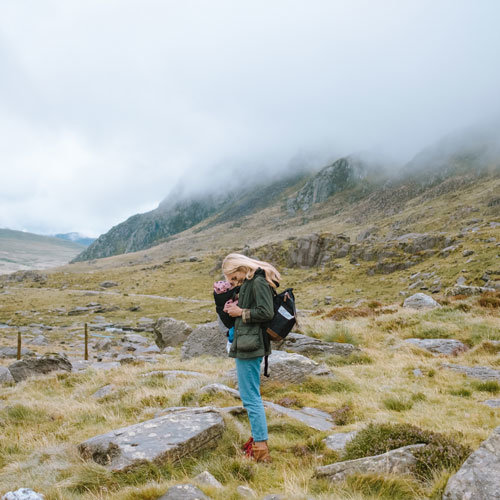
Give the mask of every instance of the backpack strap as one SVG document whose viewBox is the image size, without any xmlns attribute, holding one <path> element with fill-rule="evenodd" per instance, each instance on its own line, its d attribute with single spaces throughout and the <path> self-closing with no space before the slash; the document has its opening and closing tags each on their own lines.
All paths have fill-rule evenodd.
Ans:
<svg viewBox="0 0 500 500">
<path fill-rule="evenodd" d="M 268 362 L 268 355 L 266 355 L 264 359 L 264 376 L 269 377 L 269 376 L 268 367 L 269 369 Z"/>
</svg>

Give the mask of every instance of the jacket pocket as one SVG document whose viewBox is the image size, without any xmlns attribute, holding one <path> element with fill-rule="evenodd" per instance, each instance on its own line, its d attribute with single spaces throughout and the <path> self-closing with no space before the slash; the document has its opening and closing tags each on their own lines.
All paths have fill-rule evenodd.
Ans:
<svg viewBox="0 0 500 500">
<path fill-rule="evenodd" d="M 236 350 L 243 352 L 250 352 L 255 351 L 262 347 L 261 342 L 260 327 L 257 325 L 253 325 L 250 327 L 242 327 L 237 333 L 237 343 Z"/>
</svg>

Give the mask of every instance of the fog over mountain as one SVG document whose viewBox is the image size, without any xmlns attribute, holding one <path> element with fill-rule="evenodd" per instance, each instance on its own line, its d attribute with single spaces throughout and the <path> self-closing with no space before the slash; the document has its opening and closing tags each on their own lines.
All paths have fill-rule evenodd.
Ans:
<svg viewBox="0 0 500 500">
<path fill-rule="evenodd" d="M 132 215 L 154 209 L 163 200 L 189 192 L 214 191 L 237 194 L 239 184 L 261 176 L 278 177 L 283 170 L 318 169 L 343 156 L 358 153 L 395 165 L 403 165 L 423 148 L 450 133 L 490 121 L 499 114 L 500 67 L 496 63 L 500 34 L 497 26 L 500 10 L 498 2 L 440 1 L 401 2 L 357 0 L 350 2 L 311 1 L 237 2 L 216 0 L 209 2 L 112 1 L 104 3 L 97 0 L 66 2 L 62 0 L 28 3 L 6 0 L 0 6 L 0 226 L 46 234 L 74 232 L 96 237 Z"/>
</svg>

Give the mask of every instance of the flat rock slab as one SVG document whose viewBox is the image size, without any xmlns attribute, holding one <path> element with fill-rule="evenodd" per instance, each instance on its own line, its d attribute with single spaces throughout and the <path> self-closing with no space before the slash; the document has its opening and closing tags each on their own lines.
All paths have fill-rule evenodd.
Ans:
<svg viewBox="0 0 500 500">
<path fill-rule="evenodd" d="M 276 349 L 302 354 L 315 355 L 325 354 L 332 355 L 349 356 L 353 351 L 360 350 L 353 345 L 348 343 L 332 342 L 327 342 L 304 335 L 295 333 L 290 333 L 283 342 L 280 343 Z"/>
<path fill-rule="evenodd" d="M 72 364 L 64 354 L 48 354 L 44 356 L 32 358 L 28 358 L 21 360 L 9 365 L 9 369 L 15 381 L 19 382 L 30 377 L 49 373 L 57 370 L 72 371 Z"/>
<path fill-rule="evenodd" d="M 451 477 L 448 482 L 442 500 L 500 500 L 500 427 L 497 427 L 489 438 L 484 441 L 477 450 L 470 455 L 456 474 Z"/>
<path fill-rule="evenodd" d="M 492 408 L 500 408 L 500 399 L 490 399 L 485 401 L 482 403 Z"/>
<path fill-rule="evenodd" d="M 20 488 L 20 489 L 6 493 L 2 498 L 2 500 L 44 500 L 45 496 L 32 490 L 28 488 Z"/>
<path fill-rule="evenodd" d="M 460 341 L 452 339 L 427 339 L 411 338 L 404 341 L 437 355 L 441 354 L 444 355 L 455 356 L 468 350 L 468 347 Z"/>
<path fill-rule="evenodd" d="M 337 451 L 343 451 L 348 442 L 350 442 L 356 435 L 358 431 L 350 431 L 352 432 L 340 433 L 332 434 L 323 440 L 325 443 L 326 447 L 332 450 Z"/>
<path fill-rule="evenodd" d="M 325 466 L 317 467 L 315 473 L 315 477 L 325 477 L 331 481 L 339 481 L 344 480 L 347 476 L 358 473 L 390 474 L 405 474 L 410 473 L 416 462 L 413 452 L 426 444 L 416 444 L 407 446 L 390 451 L 383 454 L 335 463 Z"/>
<path fill-rule="evenodd" d="M 500 382 L 500 370 L 496 370 L 489 367 L 480 366 L 470 367 L 452 364 L 444 364 L 443 367 L 465 374 L 468 377 L 475 378 L 486 381 L 491 380 L 496 380 Z"/>
<path fill-rule="evenodd" d="M 213 443 L 221 436 L 224 429 L 224 422 L 220 414 L 212 409 L 200 408 L 193 408 L 170 412 L 165 415 L 143 422 L 112 431 L 106 434 L 96 436 L 82 443 L 78 447 L 80 454 L 86 459 L 92 460 L 114 471 L 126 470 L 145 462 L 156 462 L 175 461 L 187 455 L 200 450 Z"/>
<path fill-rule="evenodd" d="M 184 484 L 180 485 L 176 485 L 168 489 L 166 493 L 156 500 L 209 500 L 211 499 L 207 496 L 199 489 L 195 486 L 191 484 Z"/>
<path fill-rule="evenodd" d="M 263 400 L 264 407 L 294 419 L 300 421 L 306 425 L 317 430 L 324 431 L 331 430 L 334 426 L 333 420 L 330 414 L 314 408 L 303 408 L 299 410 L 284 407 L 269 401 Z M 241 399 L 239 391 L 236 390 L 222 384 L 211 384 L 202 388 L 201 391 L 207 393 L 225 392 L 239 399 Z M 231 407 L 229 412 L 239 412 L 239 407 Z M 224 408 L 219 409 L 224 411 Z"/>
</svg>

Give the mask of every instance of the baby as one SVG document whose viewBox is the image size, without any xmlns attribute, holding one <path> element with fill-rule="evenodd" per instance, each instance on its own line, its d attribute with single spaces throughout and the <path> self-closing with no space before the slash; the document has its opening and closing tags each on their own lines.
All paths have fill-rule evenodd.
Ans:
<svg viewBox="0 0 500 500">
<path fill-rule="evenodd" d="M 233 287 L 232 284 L 226 281 L 218 281 L 213 284 L 214 294 L 214 298 L 216 306 L 216 311 L 223 325 L 229 330 L 227 334 L 228 338 L 228 347 L 227 345 L 228 352 L 234 337 L 234 327 L 235 319 L 226 312 L 230 304 L 238 304 L 238 297 L 239 287 Z"/>
</svg>

